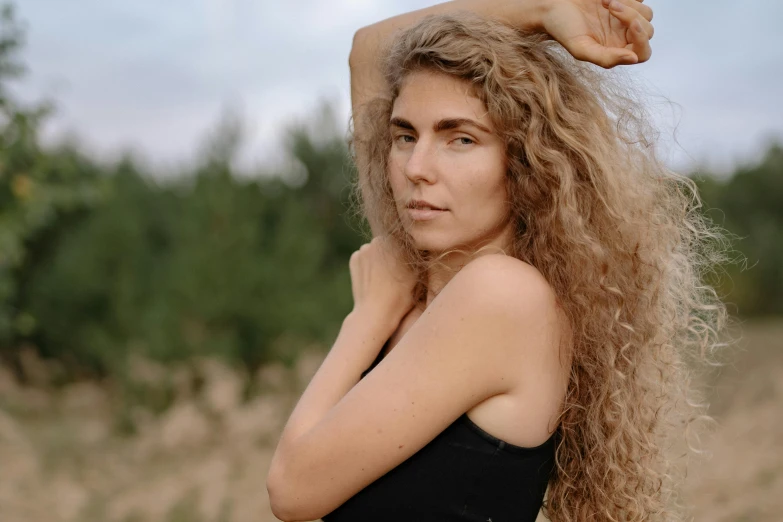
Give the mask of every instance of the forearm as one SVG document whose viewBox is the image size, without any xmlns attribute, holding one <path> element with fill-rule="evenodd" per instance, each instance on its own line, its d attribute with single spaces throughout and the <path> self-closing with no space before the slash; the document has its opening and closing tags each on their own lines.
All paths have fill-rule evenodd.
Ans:
<svg viewBox="0 0 783 522">
<path fill-rule="evenodd" d="M 371 114 L 363 114 L 363 109 L 368 102 L 376 98 L 388 96 L 386 81 L 383 76 L 382 65 L 382 55 L 396 33 L 401 30 L 413 25 L 426 16 L 464 11 L 470 11 L 484 17 L 498 20 L 520 29 L 538 32 L 542 31 L 543 20 L 553 0 L 454 0 L 389 18 L 361 29 L 355 33 L 349 59 L 351 100 L 353 117 L 354 137 L 358 144 L 366 136 Z M 360 178 L 366 173 L 368 158 L 361 145 L 356 145 L 355 158 Z M 374 236 L 381 232 L 380 225 L 372 221 L 370 223 Z"/>
<path fill-rule="evenodd" d="M 360 379 L 362 372 L 367 369 L 380 351 L 391 333 L 386 326 L 352 312 L 345 319 L 335 342 L 331 349 L 299 400 L 284 429 L 277 447 L 272 463 L 293 446 L 294 441 L 309 431 L 322 420 L 331 408 L 335 406 Z"/>
<path fill-rule="evenodd" d="M 485 17 L 495 19 L 524 30 L 540 31 L 544 13 L 551 0 L 453 0 L 386 19 L 361 29 L 356 34 L 349 61 L 352 69 L 375 63 L 380 49 L 384 47 L 394 33 L 414 24 L 426 16 L 463 11 L 469 11 Z"/>
</svg>

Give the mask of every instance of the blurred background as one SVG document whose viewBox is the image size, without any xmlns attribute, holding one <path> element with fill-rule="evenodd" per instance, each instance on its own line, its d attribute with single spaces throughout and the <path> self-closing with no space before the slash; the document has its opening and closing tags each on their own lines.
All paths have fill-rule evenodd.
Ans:
<svg viewBox="0 0 783 522">
<path fill-rule="evenodd" d="M 387 17 L 433 4 L 419 0 L 287 0 L 172 0 L 165 2 L 102 2 L 98 0 L 0 0 L 0 522 L 272 521 L 264 481 L 276 439 L 297 398 L 317 368 L 352 304 L 347 258 L 367 238 L 365 226 L 354 216 L 348 187 L 353 173 L 345 143 L 349 102 L 348 55 L 354 30 Z M 623 71 L 643 89 L 660 135 L 660 153 L 672 168 L 697 180 L 708 215 L 735 235 L 733 247 L 746 258 L 707 276 L 729 305 L 740 341 L 724 358 L 727 364 L 703 380 L 717 428 L 703 446 L 713 456 L 694 465 L 685 493 L 698 521 L 783 521 L 783 105 L 779 101 L 783 79 L 783 4 L 768 0 L 699 3 L 648 0 L 656 14 L 652 61 Z"/>
</svg>

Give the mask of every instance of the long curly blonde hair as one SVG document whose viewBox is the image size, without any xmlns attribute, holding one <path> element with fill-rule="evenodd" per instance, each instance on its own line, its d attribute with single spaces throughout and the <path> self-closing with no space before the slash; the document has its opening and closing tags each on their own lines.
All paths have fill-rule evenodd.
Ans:
<svg viewBox="0 0 783 522">
<path fill-rule="evenodd" d="M 353 114 L 363 132 L 352 137 L 359 169 L 357 189 L 365 216 L 375 230 L 396 237 L 411 262 L 425 272 L 427 260 L 413 248 L 400 223 L 388 179 L 387 163 L 391 142 L 389 124 L 392 105 L 407 74 L 421 70 L 441 72 L 470 82 L 506 144 L 508 161 L 507 188 L 516 232 L 510 254 L 536 267 L 552 285 L 571 324 L 573 335 L 571 376 L 558 428 L 557 471 L 550 482 L 543 513 L 554 522 L 596 520 L 625 521 L 678 520 L 682 512 L 677 501 L 677 466 L 667 450 L 670 442 L 704 412 L 705 404 L 694 404 L 691 381 L 692 362 L 710 360 L 729 316 L 714 289 L 704 282 L 705 276 L 727 259 L 725 235 L 702 216 L 697 188 L 689 178 L 672 173 L 655 157 L 653 133 L 642 105 L 604 71 L 576 62 L 553 42 L 467 13 L 428 17 L 395 37 L 383 66 L 389 91 Z"/>
</svg>

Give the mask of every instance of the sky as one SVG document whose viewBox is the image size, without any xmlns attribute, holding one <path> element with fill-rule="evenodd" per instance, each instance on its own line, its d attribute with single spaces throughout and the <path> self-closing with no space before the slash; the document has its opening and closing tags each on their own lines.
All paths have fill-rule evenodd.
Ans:
<svg viewBox="0 0 783 522">
<path fill-rule="evenodd" d="M 85 149 L 107 159 L 129 149 L 163 169 L 193 160 L 206 137 L 227 110 L 240 114 L 247 133 L 239 162 L 247 168 L 280 165 L 284 158 L 282 137 L 290 122 L 310 120 L 323 100 L 336 104 L 339 123 L 346 129 L 350 106 L 348 58 L 355 30 L 385 18 L 438 3 L 418 0 L 71 0 L 16 0 L 17 16 L 27 25 L 27 41 L 21 56 L 30 71 L 14 88 L 20 98 L 29 101 L 52 99 L 58 109 L 45 128 L 44 138 L 53 142 L 65 135 L 76 135 Z M 776 0 L 712 1 L 645 0 L 655 10 L 652 60 L 626 69 L 653 96 L 648 100 L 661 134 L 661 153 L 672 168 L 685 172 L 700 164 L 720 173 L 754 160 L 775 136 L 783 142 L 783 30 L 783 2 Z"/>
</svg>

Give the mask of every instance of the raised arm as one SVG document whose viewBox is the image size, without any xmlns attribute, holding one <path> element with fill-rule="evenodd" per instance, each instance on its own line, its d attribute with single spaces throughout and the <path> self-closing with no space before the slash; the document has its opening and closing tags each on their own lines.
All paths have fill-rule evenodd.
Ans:
<svg viewBox="0 0 783 522">
<path fill-rule="evenodd" d="M 355 34 L 349 60 L 351 79 L 351 100 L 354 113 L 365 103 L 384 91 L 384 83 L 380 67 L 380 54 L 395 33 L 412 25 L 428 15 L 451 13 L 461 11 L 470 11 L 483 16 L 500 20 L 510 25 L 531 31 L 541 31 L 541 24 L 548 2 L 539 0 L 500 1 L 496 0 L 454 0 L 407 13 L 384 20 L 358 30 Z"/>
<path fill-rule="evenodd" d="M 543 277 L 532 267 L 508 256 L 486 255 L 467 264 L 441 292 L 388 355 L 360 382 L 359 375 L 377 353 L 385 333 L 381 322 L 367 319 L 377 315 L 377 300 L 356 307 L 357 316 L 347 318 L 340 335 L 302 397 L 285 428 L 272 460 L 267 482 L 271 508 L 279 519 L 287 521 L 316 520 L 336 509 L 355 494 L 416 453 L 464 413 L 487 398 L 508 392 L 515 384 L 524 382 L 533 391 L 528 407 L 530 418 L 556 419 L 567 381 L 560 361 L 556 297 Z M 351 272 L 360 290 L 356 298 L 375 296 L 393 280 L 389 277 L 378 277 L 375 266 Z M 550 435 L 548 426 L 540 439 L 530 443 L 535 446 Z"/>
<path fill-rule="evenodd" d="M 390 18 L 360 29 L 355 33 L 349 58 L 354 135 L 358 140 L 365 134 L 361 109 L 369 101 L 385 94 L 385 85 L 381 67 L 382 53 L 397 32 L 413 25 L 426 16 L 464 11 L 470 11 L 485 17 L 497 19 L 510 25 L 532 31 L 540 31 L 547 4 L 547 0 L 454 0 Z M 361 147 L 357 147 L 355 159 L 360 175 L 364 170 L 363 166 L 367 160 L 363 155 Z M 378 234 L 374 223 L 370 223 L 374 236 Z"/>
<path fill-rule="evenodd" d="M 473 12 L 483 17 L 495 19 L 522 30 L 543 33 L 557 41 L 577 59 L 591 62 L 605 68 L 644 62 L 652 56 L 649 41 L 653 34 L 652 9 L 637 0 L 454 0 L 387 19 L 361 29 L 355 33 L 349 60 L 351 80 L 351 95 L 355 134 L 358 139 L 364 134 L 360 109 L 369 101 L 384 94 L 385 88 L 381 67 L 382 53 L 397 32 L 410 26 L 428 15 L 467 11 Z M 356 160 L 362 173 L 361 151 L 358 147 Z"/>
<path fill-rule="evenodd" d="M 651 54 L 649 39 L 653 37 L 652 10 L 638 0 L 454 0 L 390 18 L 360 29 L 355 33 L 349 59 L 353 111 L 383 91 L 383 80 L 380 68 L 380 54 L 393 35 L 400 30 L 410 26 L 428 15 L 467 11 L 498 20 L 522 30 L 545 33 L 560 43 L 576 58 L 609 68 L 622 64 L 632 64 L 647 61 Z"/>
</svg>

